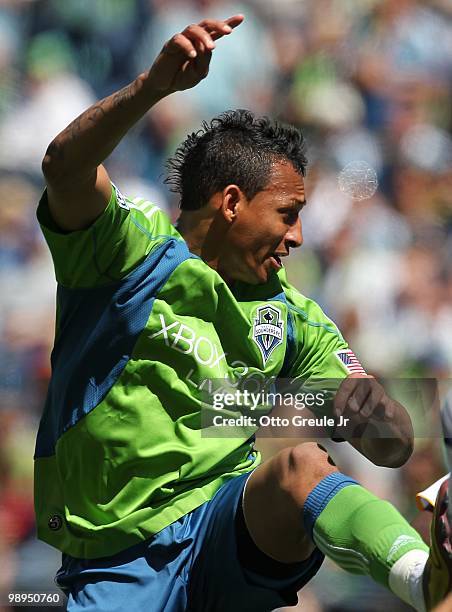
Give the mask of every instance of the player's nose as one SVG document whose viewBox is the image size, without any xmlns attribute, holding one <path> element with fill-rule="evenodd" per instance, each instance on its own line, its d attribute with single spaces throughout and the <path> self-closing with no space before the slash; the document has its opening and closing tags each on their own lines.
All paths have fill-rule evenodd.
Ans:
<svg viewBox="0 0 452 612">
<path fill-rule="evenodd" d="M 301 218 L 298 216 L 297 222 L 292 226 L 290 228 L 286 234 L 285 238 L 285 242 L 287 249 L 300 247 L 303 243 L 303 238 Z"/>
</svg>

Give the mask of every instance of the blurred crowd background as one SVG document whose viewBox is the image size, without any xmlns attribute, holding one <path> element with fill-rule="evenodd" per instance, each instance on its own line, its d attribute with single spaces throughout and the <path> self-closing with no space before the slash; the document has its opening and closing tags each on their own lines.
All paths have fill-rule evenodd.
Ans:
<svg viewBox="0 0 452 612">
<path fill-rule="evenodd" d="M 35 435 L 47 386 L 54 325 L 55 283 L 51 260 L 35 219 L 35 209 L 44 185 L 39 164 L 51 139 L 91 103 L 123 86 L 148 67 L 168 37 L 207 16 L 223 18 L 241 11 L 247 18 L 229 42 L 216 45 L 209 76 L 198 88 L 165 99 L 128 135 L 106 163 L 112 178 L 126 195 L 149 197 L 176 218 L 179 203 L 163 183 L 165 160 L 189 131 L 196 130 L 202 121 L 230 108 L 247 108 L 300 126 L 307 138 L 310 164 L 306 182 L 308 205 L 303 212 L 304 245 L 287 265 L 291 281 L 305 294 L 317 300 L 338 325 L 368 371 L 383 377 L 440 379 L 446 385 L 452 366 L 452 8 L 451 0 L 244 0 L 238 3 L 215 0 L 0 0 L 0 591 L 55 589 L 52 579 L 59 562 L 59 554 L 36 540 L 33 521 L 32 462 Z M 331 450 L 342 468 L 391 501 L 426 534 L 428 516 L 416 514 L 413 494 L 444 473 L 441 443 L 435 435 L 418 436 L 415 454 L 405 467 L 395 472 L 372 466 L 338 444 Z M 368 580 L 349 576 L 327 563 L 303 594 L 301 609 L 309 612 L 407 610 Z M 338 174 L 350 161 L 365 161 L 377 172 L 379 187 L 373 198 L 354 202 L 338 186 Z M 262 441 L 262 449 L 267 457 L 287 440 Z M 438 407 L 436 388 L 429 385 L 429 410 Z"/>
</svg>

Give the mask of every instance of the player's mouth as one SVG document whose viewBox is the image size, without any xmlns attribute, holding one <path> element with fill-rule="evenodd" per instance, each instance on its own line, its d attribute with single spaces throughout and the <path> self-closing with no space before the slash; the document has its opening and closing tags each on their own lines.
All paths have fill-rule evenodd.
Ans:
<svg viewBox="0 0 452 612">
<path fill-rule="evenodd" d="M 279 270 L 283 267 L 283 264 L 281 260 L 281 256 L 275 253 L 272 253 L 269 258 L 272 266 L 274 269 Z"/>
</svg>

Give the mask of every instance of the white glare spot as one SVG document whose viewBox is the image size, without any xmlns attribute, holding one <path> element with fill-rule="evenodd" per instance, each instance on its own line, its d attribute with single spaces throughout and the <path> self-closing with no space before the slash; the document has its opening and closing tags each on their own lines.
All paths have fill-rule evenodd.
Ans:
<svg viewBox="0 0 452 612">
<path fill-rule="evenodd" d="M 376 172 L 366 161 L 353 161 L 345 166 L 339 174 L 338 179 L 339 189 L 354 200 L 360 201 L 371 198 L 378 188 L 378 181 Z"/>
</svg>

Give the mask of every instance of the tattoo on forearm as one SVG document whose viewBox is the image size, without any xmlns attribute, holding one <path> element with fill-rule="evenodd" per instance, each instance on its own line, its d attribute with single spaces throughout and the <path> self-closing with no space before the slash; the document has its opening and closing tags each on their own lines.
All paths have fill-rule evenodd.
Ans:
<svg viewBox="0 0 452 612">
<path fill-rule="evenodd" d="M 80 132 L 81 130 L 83 118 L 85 114 L 84 112 L 84 114 L 78 117 L 68 126 L 67 130 L 70 131 L 70 138 L 71 140 L 75 140 Z"/>
<path fill-rule="evenodd" d="M 133 94 L 132 91 L 133 87 L 133 83 L 131 83 L 113 95 L 112 103 L 114 107 L 120 106 L 119 107 L 123 108 L 127 102 L 131 99 Z"/>
<path fill-rule="evenodd" d="M 76 139 L 86 125 L 86 121 L 93 123 L 95 123 L 107 115 L 108 108 L 113 109 L 117 107 L 124 108 L 126 102 L 127 102 L 131 99 L 133 94 L 132 92 L 133 82 L 126 87 L 112 95 L 112 96 L 101 101 L 91 107 L 81 115 L 74 120 L 61 134 L 62 137 L 69 137 L 70 141 Z"/>
<path fill-rule="evenodd" d="M 87 111 L 87 120 L 93 123 L 95 123 L 107 114 L 103 107 L 105 103 L 105 101 L 101 101 L 101 102 L 97 104 L 91 108 Z"/>
<path fill-rule="evenodd" d="M 119 91 L 104 99 L 92 106 L 73 121 L 59 134 L 49 146 L 46 152 L 47 155 L 54 159 L 61 161 L 65 160 L 65 148 L 73 142 L 80 138 L 81 134 L 88 128 L 89 129 L 108 115 L 112 111 L 119 108 L 126 108 L 126 104 L 133 98 L 134 92 L 134 83 L 131 83 Z"/>
</svg>

